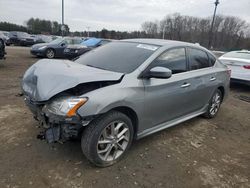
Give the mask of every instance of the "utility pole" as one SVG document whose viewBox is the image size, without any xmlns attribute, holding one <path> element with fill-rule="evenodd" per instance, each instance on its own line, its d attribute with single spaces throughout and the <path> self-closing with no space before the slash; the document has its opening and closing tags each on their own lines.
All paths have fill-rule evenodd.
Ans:
<svg viewBox="0 0 250 188">
<path fill-rule="evenodd" d="M 87 30 L 87 36 L 89 39 L 89 31 L 90 27 L 88 25 Z"/>
<path fill-rule="evenodd" d="M 216 13 L 217 7 L 219 3 L 219 0 L 216 0 L 214 4 L 215 4 L 215 7 L 213 17 L 210 31 L 209 35 L 208 48 L 210 49 L 212 44 L 213 38 L 213 30 L 214 24 Z"/>
<path fill-rule="evenodd" d="M 62 27 L 61 25 L 62 38 L 64 35 L 64 28 L 65 30 L 64 25 L 64 0 L 62 0 Z"/>
<path fill-rule="evenodd" d="M 162 39 L 165 39 L 165 33 L 166 25 L 164 25 L 163 28 L 163 32 Z"/>
</svg>

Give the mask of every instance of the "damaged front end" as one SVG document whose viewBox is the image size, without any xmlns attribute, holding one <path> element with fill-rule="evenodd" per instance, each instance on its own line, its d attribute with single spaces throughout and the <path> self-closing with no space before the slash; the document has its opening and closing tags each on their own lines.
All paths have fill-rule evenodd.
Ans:
<svg viewBox="0 0 250 188">
<path fill-rule="evenodd" d="M 124 74 L 99 69 L 83 65 L 69 61 L 59 60 L 40 60 L 29 68 L 24 75 L 22 83 L 22 88 L 25 98 L 26 103 L 34 115 L 35 119 L 39 121 L 39 125 L 43 129 L 37 138 L 46 139 L 49 143 L 56 142 L 63 142 L 77 136 L 81 133 L 85 126 L 89 124 L 96 116 L 96 115 L 85 117 L 84 114 L 78 114 L 77 110 L 89 100 L 85 95 L 87 93 L 100 88 L 119 83 L 123 79 Z"/>
<path fill-rule="evenodd" d="M 33 114 L 35 119 L 39 122 L 39 127 L 43 130 L 38 134 L 37 138 L 40 139 L 46 139 L 48 143 L 59 142 L 64 142 L 72 138 L 78 137 L 79 135 L 82 131 L 84 127 L 84 126 L 88 125 L 91 120 L 95 117 L 82 117 L 76 113 L 71 115 L 63 114 L 54 110 L 57 110 L 52 107 L 53 102 L 51 103 L 36 103 L 32 101 L 26 96 L 25 101 L 28 107 L 29 107 Z M 65 110 L 66 108 L 62 106 Z M 73 113 L 72 110 L 71 113 Z"/>
<path fill-rule="evenodd" d="M 101 81 L 99 82 L 94 82 L 82 84 L 58 94 L 48 101 L 44 102 L 35 102 L 30 98 L 26 95 L 24 100 L 31 111 L 34 115 L 34 118 L 39 122 L 39 126 L 42 130 L 37 137 L 39 139 L 46 139 L 48 143 L 58 142 L 62 143 L 72 138 L 75 138 L 79 136 L 84 128 L 86 126 L 95 118 L 99 115 L 95 115 L 84 117 L 80 116 L 76 111 L 88 101 L 88 97 L 79 97 L 86 93 L 104 87 L 115 84 L 121 81 Z"/>
</svg>

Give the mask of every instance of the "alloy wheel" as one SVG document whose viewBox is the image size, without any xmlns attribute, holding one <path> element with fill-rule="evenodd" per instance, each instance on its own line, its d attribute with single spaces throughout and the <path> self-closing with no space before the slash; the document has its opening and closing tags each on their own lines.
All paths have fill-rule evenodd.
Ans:
<svg viewBox="0 0 250 188">
<path fill-rule="evenodd" d="M 209 111 L 212 116 L 213 116 L 218 112 L 221 102 L 221 97 L 219 93 L 217 92 L 216 92 L 212 99 L 212 101 L 211 106 Z"/>
<path fill-rule="evenodd" d="M 52 57 L 53 59 L 55 54 L 54 51 L 52 49 L 48 49 L 46 55 L 47 57 L 51 59 Z"/>
<path fill-rule="evenodd" d="M 127 147 L 129 143 L 130 137 L 130 133 L 128 125 L 125 122 L 121 121 L 114 121 L 104 128 L 98 140 L 97 147 L 97 151 L 98 155 L 103 161 L 108 162 L 115 160 L 123 154 Z"/>
</svg>

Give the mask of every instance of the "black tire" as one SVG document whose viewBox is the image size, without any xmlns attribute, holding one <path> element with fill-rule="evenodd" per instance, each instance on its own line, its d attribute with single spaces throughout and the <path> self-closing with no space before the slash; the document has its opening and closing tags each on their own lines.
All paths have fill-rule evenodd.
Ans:
<svg viewBox="0 0 250 188">
<path fill-rule="evenodd" d="M 101 167 L 105 167 L 110 166 L 114 164 L 122 158 L 126 154 L 128 149 L 130 148 L 133 138 L 134 131 L 131 119 L 124 114 L 120 112 L 116 111 L 111 111 L 94 120 L 89 124 L 83 132 L 81 142 L 81 146 L 83 153 L 89 161 L 93 163 L 95 165 Z M 120 155 L 120 156 L 115 159 L 111 161 L 106 161 L 102 159 L 98 153 L 100 139 L 103 132 L 105 129 L 105 134 L 107 128 L 116 121 L 123 122 L 126 126 L 127 129 L 128 127 L 129 135 L 130 135 L 128 140 L 126 140 L 127 144 L 126 148 L 125 148 L 119 152 L 123 152 Z M 118 152 L 116 151 L 118 151 L 117 147 L 113 146 L 111 147 L 115 150 L 113 155 L 116 156 Z M 108 143 L 107 145 L 103 151 L 107 148 L 111 148 Z M 108 155 L 111 153 L 110 151 Z"/>
<path fill-rule="evenodd" d="M 46 50 L 45 54 L 48 59 L 53 59 L 55 56 L 55 50 L 50 48 Z"/>
<path fill-rule="evenodd" d="M 220 108 L 222 101 L 222 93 L 218 88 L 214 93 L 211 99 L 210 100 L 209 105 L 207 109 L 206 113 L 205 113 L 202 115 L 206 118 L 210 118 L 208 119 L 214 118 L 217 114 Z M 216 101 L 216 97 L 219 97 L 218 101 Z M 216 102 L 216 106 L 214 106 L 215 104 Z"/>
</svg>

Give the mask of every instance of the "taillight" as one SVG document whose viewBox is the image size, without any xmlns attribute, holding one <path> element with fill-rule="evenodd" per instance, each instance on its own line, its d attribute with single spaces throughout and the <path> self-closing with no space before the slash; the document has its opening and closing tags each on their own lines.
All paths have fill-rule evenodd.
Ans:
<svg viewBox="0 0 250 188">
<path fill-rule="evenodd" d="M 246 69 L 250 69 L 250 65 L 244 65 L 243 67 Z"/>
<path fill-rule="evenodd" d="M 231 71 L 232 70 L 228 69 L 227 72 L 230 77 L 231 77 Z"/>
</svg>

